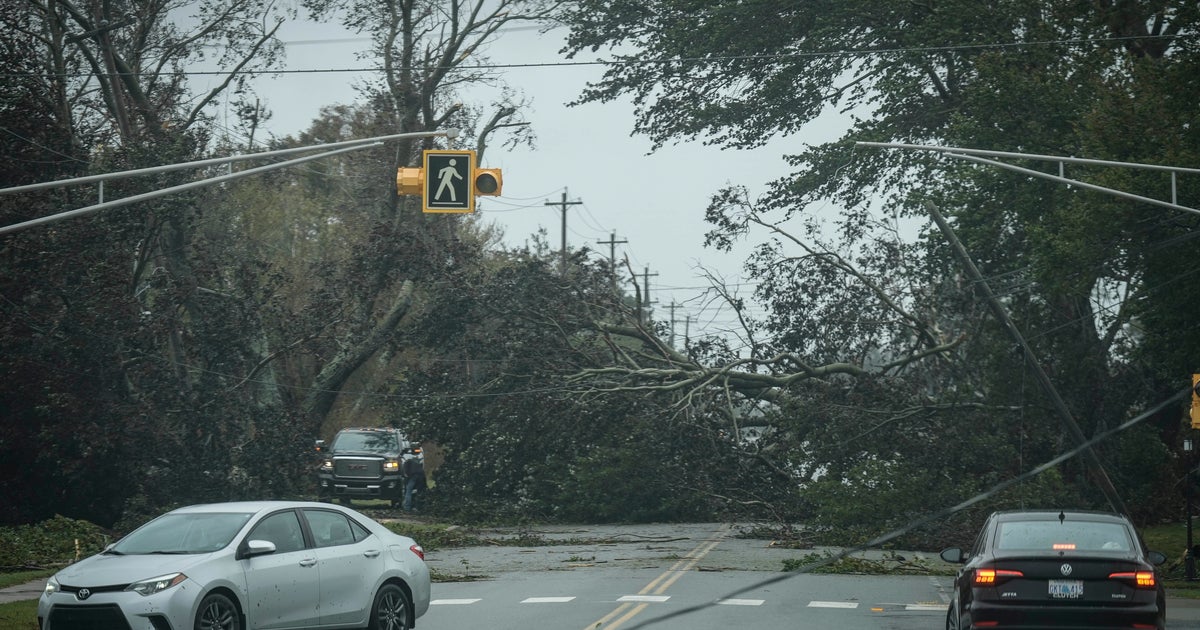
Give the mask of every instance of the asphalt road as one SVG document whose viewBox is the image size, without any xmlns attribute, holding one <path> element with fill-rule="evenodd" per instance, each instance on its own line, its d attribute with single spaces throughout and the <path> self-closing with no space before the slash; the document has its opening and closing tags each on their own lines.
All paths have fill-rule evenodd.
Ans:
<svg viewBox="0 0 1200 630">
<path fill-rule="evenodd" d="M 942 628 L 952 580 L 947 576 L 784 574 L 784 561 L 840 551 L 836 549 L 788 549 L 768 540 L 738 536 L 743 527 L 718 524 L 542 527 L 526 530 L 496 530 L 484 533 L 495 538 L 524 534 L 568 543 L 533 547 L 489 546 L 439 551 L 428 554 L 427 563 L 442 574 L 462 576 L 461 581 L 435 583 L 431 610 L 418 623 L 423 630 L 445 630 L 464 628 L 577 628 L 581 630 L 663 630 L 744 627 L 753 630 L 783 628 L 798 630 L 838 628 L 899 630 Z M 1171 599 L 1168 604 L 1168 629 L 1200 629 L 1200 602 Z M 865 551 L 852 557 L 893 565 L 914 560 L 951 569 L 933 553 Z"/>
<path fill-rule="evenodd" d="M 744 627 L 753 630 L 783 628 L 798 630 L 837 628 L 901 630 L 943 628 L 950 578 L 943 576 L 784 574 L 783 563 L 836 549 L 790 549 L 766 540 L 738 536 L 743 527 L 720 524 L 622 526 L 561 526 L 484 531 L 484 536 L 495 539 L 524 536 L 561 543 L 537 546 L 488 545 L 427 553 L 428 566 L 453 580 L 433 584 L 433 604 L 417 626 L 423 630 L 446 630 L 468 628 L 576 628 L 580 630 L 693 629 Z M 1168 603 L 1168 629 L 1200 629 L 1200 601 L 1171 599 Z M 932 553 L 867 551 L 855 556 L 870 561 L 904 562 L 918 560 L 937 566 L 942 562 Z M 0 591 L 0 603 L 39 597 L 43 580 Z"/>
</svg>

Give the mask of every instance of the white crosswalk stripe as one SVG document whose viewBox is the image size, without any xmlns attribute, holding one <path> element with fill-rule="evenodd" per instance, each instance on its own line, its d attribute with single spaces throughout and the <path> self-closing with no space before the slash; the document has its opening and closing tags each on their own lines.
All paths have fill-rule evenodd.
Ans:
<svg viewBox="0 0 1200 630">
<path fill-rule="evenodd" d="M 668 601 L 670 596 L 637 595 L 636 595 L 625 595 L 617 599 L 617 601 L 624 602 L 652 602 L 659 603 Z"/>
</svg>

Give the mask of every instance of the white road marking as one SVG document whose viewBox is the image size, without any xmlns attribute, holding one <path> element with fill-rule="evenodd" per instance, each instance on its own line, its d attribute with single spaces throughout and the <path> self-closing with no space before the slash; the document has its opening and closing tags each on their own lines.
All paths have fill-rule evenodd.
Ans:
<svg viewBox="0 0 1200 630">
<path fill-rule="evenodd" d="M 575 599 L 574 595 L 564 597 L 531 597 L 524 600 L 520 603 L 562 603 L 569 602 Z"/>
<path fill-rule="evenodd" d="M 439 599 L 430 601 L 430 605 L 463 605 L 472 604 L 481 601 L 480 597 L 470 599 Z"/>
<path fill-rule="evenodd" d="M 945 610 L 945 606 L 928 604 L 910 604 L 905 606 L 905 611 L 941 611 Z"/>
<path fill-rule="evenodd" d="M 830 608 L 853 609 L 858 607 L 860 603 L 854 602 L 840 602 L 818 601 L 811 601 L 808 605 L 808 607 L 819 608 Z"/>
<path fill-rule="evenodd" d="M 755 606 L 761 605 L 766 601 L 759 599 L 723 599 L 716 602 L 719 605 Z"/>
<path fill-rule="evenodd" d="M 618 598 L 617 601 L 624 602 L 654 602 L 659 603 L 669 601 L 670 596 L 633 595 L 632 595 L 626 595 Z"/>
</svg>

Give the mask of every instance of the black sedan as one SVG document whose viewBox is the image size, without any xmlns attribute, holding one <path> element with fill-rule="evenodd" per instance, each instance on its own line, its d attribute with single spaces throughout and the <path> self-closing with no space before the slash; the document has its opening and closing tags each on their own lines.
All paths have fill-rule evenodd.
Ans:
<svg viewBox="0 0 1200 630">
<path fill-rule="evenodd" d="M 1146 551 L 1135 528 L 1126 517 L 1108 512 L 1055 511 L 1000 511 L 989 516 L 970 551 L 951 547 L 940 554 L 947 562 L 964 564 L 955 578 L 954 590 L 946 621 L 947 630 L 1025 628 L 1117 628 L 1161 630 L 1165 627 L 1165 594 L 1155 566 L 1165 561 L 1164 554 Z"/>
</svg>

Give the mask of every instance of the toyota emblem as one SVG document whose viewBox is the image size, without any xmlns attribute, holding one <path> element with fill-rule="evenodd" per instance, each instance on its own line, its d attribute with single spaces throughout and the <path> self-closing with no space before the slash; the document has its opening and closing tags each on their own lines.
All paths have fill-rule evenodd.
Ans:
<svg viewBox="0 0 1200 630">
<path fill-rule="evenodd" d="M 85 600 L 89 598 L 92 592 L 87 588 L 81 588 L 77 593 L 77 598 L 80 600 Z"/>
<path fill-rule="evenodd" d="M 1071 565 L 1065 563 L 1059 568 L 1063 576 L 1068 576 L 1072 573 L 1073 569 Z"/>
</svg>

